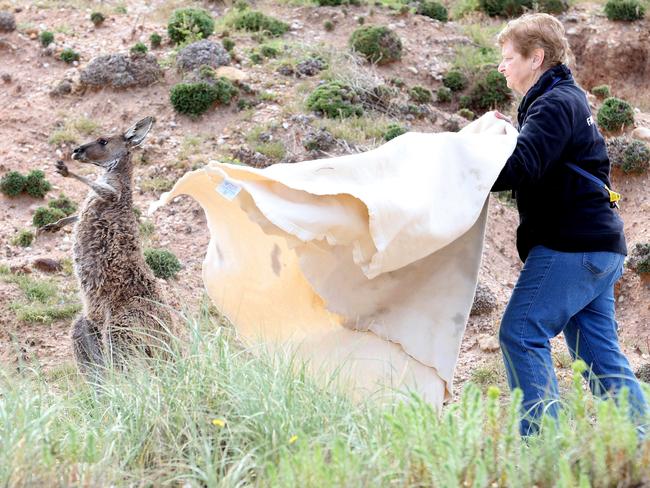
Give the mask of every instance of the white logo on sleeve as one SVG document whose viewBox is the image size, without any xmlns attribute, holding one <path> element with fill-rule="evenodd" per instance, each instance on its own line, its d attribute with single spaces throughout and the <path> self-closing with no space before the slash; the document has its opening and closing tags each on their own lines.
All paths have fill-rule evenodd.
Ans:
<svg viewBox="0 0 650 488">
<path fill-rule="evenodd" d="M 589 116 L 586 120 L 588 126 L 592 126 L 594 123 L 594 121 L 593 116 Z"/>
</svg>

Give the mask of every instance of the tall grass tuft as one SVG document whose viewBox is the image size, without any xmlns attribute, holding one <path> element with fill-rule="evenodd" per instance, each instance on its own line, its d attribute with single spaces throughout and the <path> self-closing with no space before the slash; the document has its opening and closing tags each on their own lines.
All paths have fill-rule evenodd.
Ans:
<svg viewBox="0 0 650 488">
<path fill-rule="evenodd" d="M 127 374 L 107 374 L 101 385 L 89 386 L 75 373 L 63 369 L 55 375 L 43 375 L 36 367 L 18 376 L 14 368 L 0 369 L 0 486 L 131 486 L 342 486 L 556 486 L 588 486 L 634 485 L 650 481 L 650 439 L 638 447 L 635 428 L 625 414 L 626 402 L 590 400 L 583 391 L 579 370 L 559 422 L 545 421 L 540 437 L 523 442 L 518 433 L 519 391 L 505 405 L 498 389 L 492 386 L 484 396 L 476 386 L 467 385 L 459 399 L 440 414 L 416 395 L 404 395 L 404 400 L 388 406 L 372 400 L 354 403 L 337 383 L 337 376 L 323 376 L 316 382 L 304 366 L 289 355 L 271 355 L 243 347 L 234 340 L 228 327 L 218 327 L 206 314 L 188 321 L 187 340 L 177 344 L 173 361 L 134 368 Z"/>
</svg>

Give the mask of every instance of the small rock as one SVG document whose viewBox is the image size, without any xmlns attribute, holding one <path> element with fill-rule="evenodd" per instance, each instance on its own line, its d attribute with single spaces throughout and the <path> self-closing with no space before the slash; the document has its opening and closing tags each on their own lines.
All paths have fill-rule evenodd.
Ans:
<svg viewBox="0 0 650 488">
<path fill-rule="evenodd" d="M 216 68 L 230 63 L 231 59 L 229 54 L 221 44 L 207 40 L 202 40 L 188 45 L 181 50 L 177 56 L 176 62 L 176 66 L 179 71 L 189 72 L 199 68 L 204 65 Z"/>
<path fill-rule="evenodd" d="M 419 72 L 417 68 L 413 66 L 410 66 L 406 69 L 415 75 L 417 75 Z"/>
<path fill-rule="evenodd" d="M 15 265 L 11 266 L 10 269 L 11 273 L 15 274 L 17 273 L 30 274 L 31 270 L 27 264 L 23 263 L 24 264 Z"/>
<path fill-rule="evenodd" d="M 479 348 L 484 352 L 497 352 L 500 348 L 499 342 L 497 338 L 492 336 L 485 335 L 479 337 L 478 340 Z"/>
<path fill-rule="evenodd" d="M 234 82 L 247 81 L 249 78 L 248 74 L 241 70 L 233 67 L 225 66 L 221 66 L 215 69 L 215 77 L 224 77 Z"/>
<path fill-rule="evenodd" d="M 10 74 L 8 73 L 3 73 L 1 76 L 2 79 L 4 83 L 10 83 L 12 80 L 12 78 Z"/>
<path fill-rule="evenodd" d="M 632 131 L 631 136 L 636 139 L 644 141 L 650 143 L 650 129 L 648 128 L 643 127 L 640 127 L 636 128 Z"/>
<path fill-rule="evenodd" d="M 32 267 L 41 271 L 48 273 L 53 273 L 61 270 L 63 265 L 57 260 L 49 258 L 36 258 L 32 263 Z"/>
<path fill-rule="evenodd" d="M 9 12 L 4 11 L 0 13 L 0 32 L 10 32 L 16 30 L 16 23 L 15 18 L 13 14 Z"/>
</svg>

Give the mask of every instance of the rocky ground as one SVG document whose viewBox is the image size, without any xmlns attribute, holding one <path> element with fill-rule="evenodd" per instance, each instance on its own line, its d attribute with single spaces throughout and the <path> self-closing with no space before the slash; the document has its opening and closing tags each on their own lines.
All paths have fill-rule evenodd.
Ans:
<svg viewBox="0 0 650 488">
<path fill-rule="evenodd" d="M 17 29 L 0 33 L 0 172 L 42 169 L 54 186 L 51 196 L 63 192 L 79 203 L 87 190 L 78 183 L 54 174 L 54 161 L 68 158 L 72 147 L 96 136 L 121 130 L 148 114 L 156 116 L 156 125 L 137 158 L 135 202 L 143 211 L 184 172 L 212 159 L 251 154 L 249 134 L 262 132 L 267 140 L 282 141 L 286 151 L 282 160 L 288 162 L 373 147 L 381 140 L 354 142 L 337 140 L 326 152 L 314 155 L 303 148 L 303 139 L 316 129 L 317 116 L 300 111 L 304 99 L 319 77 L 281 75 L 272 62 L 255 65 L 247 61 L 246 50 L 256 45 L 253 35 L 228 32 L 237 44 L 230 66 L 257 94 L 262 103 L 241 112 L 233 105 L 221 107 L 196 120 L 176 114 L 169 103 L 169 89 L 184 78 L 174 67 L 174 46 L 167 43 L 152 52 L 162 67 L 162 78 L 154 84 L 116 89 L 111 87 L 93 88 L 81 84 L 81 73 L 96 56 L 121 53 L 128 57 L 128 49 L 138 40 L 147 43 L 151 32 L 164 33 L 168 16 L 174 7 L 200 2 L 164 1 L 105 3 L 106 21 L 97 28 L 89 20 L 93 2 L 44 0 L 40 2 L 0 1 L 0 9 L 15 15 Z M 359 16 L 374 24 L 390 25 L 404 41 L 405 53 L 401 62 L 376 68 L 351 66 L 367 77 L 387 80 L 399 78 L 406 84 L 436 89 L 453 59 L 455 45 L 472 43 L 458 23 L 442 23 L 417 15 L 399 15 L 385 8 L 288 6 L 259 2 L 256 7 L 289 23 L 292 29 L 282 38 L 295 50 L 321 49 L 336 53 L 346 52 L 348 35 L 359 25 Z M 575 53 L 578 78 L 587 89 L 604 82 L 638 106 L 637 125 L 650 128 L 650 91 L 645 81 L 650 74 L 647 51 L 650 20 L 631 25 L 607 22 L 596 4 L 580 4 L 563 17 Z M 467 380 L 504 382 L 496 335 L 499 319 L 520 268 L 514 244 L 517 215 L 513 206 L 491 197 L 489 223 L 480 275 L 482 310 L 470 319 L 458 364 L 457 385 Z M 204 300 L 200 269 L 209 235 L 202 212 L 195 202 L 182 198 L 147 219 L 155 228 L 146 245 L 171 249 L 184 265 L 177 278 L 163 283 L 178 305 L 195 311 Z M 76 283 L 66 264 L 71 252 L 71 234 L 42 235 L 27 249 L 10 243 L 18 230 L 30 227 L 33 211 L 44 202 L 25 196 L 10 198 L 0 194 L 0 264 L 28 271 L 35 277 L 53 276 L 61 290 L 74 294 Z M 0 361 L 15 365 L 19 358 L 37 359 L 49 369 L 72 363 L 68 318 L 44 325 L 17 321 L 14 304 L 23 294 L 13 283 L 0 280 Z M 622 346 L 635 367 L 650 361 L 650 289 L 635 273 L 627 272 L 616 292 Z M 650 198 L 647 191 L 650 177 L 613 174 L 614 187 L 624 194 L 621 211 L 629 244 L 650 241 Z M 427 131 L 453 130 L 465 123 L 450 106 L 432 104 L 425 118 L 396 116 L 412 130 Z M 37 258 L 50 258 L 64 263 L 63 269 L 49 276 L 32 265 Z M 558 338 L 554 351 L 562 378 L 568 374 L 566 349 Z M 56 56 L 67 46 L 80 53 L 80 59 L 70 66 Z M 55 33 L 55 43 L 44 49 L 36 35 L 47 28 Z M 211 1 L 203 4 L 218 19 L 229 7 Z M 331 33 L 322 28 L 327 18 L 336 24 Z"/>
</svg>

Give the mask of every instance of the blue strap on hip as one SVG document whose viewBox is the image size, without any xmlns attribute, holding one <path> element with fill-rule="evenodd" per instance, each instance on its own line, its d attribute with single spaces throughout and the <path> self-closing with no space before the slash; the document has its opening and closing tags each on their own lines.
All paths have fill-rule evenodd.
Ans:
<svg viewBox="0 0 650 488">
<path fill-rule="evenodd" d="M 587 178 L 608 192 L 610 205 L 611 208 L 618 208 L 618 202 L 622 196 L 620 194 L 610 189 L 604 182 L 594 175 L 572 163 L 567 163 L 567 166 L 579 174 Z"/>
</svg>

